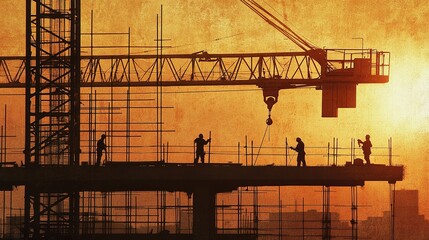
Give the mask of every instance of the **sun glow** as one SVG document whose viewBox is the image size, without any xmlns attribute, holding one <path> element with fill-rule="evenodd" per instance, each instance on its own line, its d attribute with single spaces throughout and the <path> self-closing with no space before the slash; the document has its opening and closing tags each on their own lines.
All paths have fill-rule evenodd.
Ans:
<svg viewBox="0 0 429 240">
<path fill-rule="evenodd" d="M 400 72 L 392 73 L 389 87 L 383 92 L 385 95 L 380 97 L 387 99 L 387 106 L 382 109 L 383 115 L 389 116 L 389 121 L 395 126 L 400 126 L 409 130 L 429 131 L 429 84 L 429 69 L 412 64 L 398 68 L 397 68 Z"/>
</svg>

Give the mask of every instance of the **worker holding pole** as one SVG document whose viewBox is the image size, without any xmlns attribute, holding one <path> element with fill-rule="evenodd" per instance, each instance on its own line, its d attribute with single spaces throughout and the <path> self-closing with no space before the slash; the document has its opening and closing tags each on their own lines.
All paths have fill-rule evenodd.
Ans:
<svg viewBox="0 0 429 240">
<path fill-rule="evenodd" d="M 194 164 L 197 164 L 199 159 L 200 158 L 201 158 L 201 162 L 204 163 L 204 155 L 205 157 L 204 145 L 207 145 L 210 141 L 211 143 L 211 138 L 207 139 L 209 140 L 204 140 L 203 135 L 204 134 L 199 134 L 199 137 L 194 140 L 194 145 L 195 153 Z"/>
</svg>

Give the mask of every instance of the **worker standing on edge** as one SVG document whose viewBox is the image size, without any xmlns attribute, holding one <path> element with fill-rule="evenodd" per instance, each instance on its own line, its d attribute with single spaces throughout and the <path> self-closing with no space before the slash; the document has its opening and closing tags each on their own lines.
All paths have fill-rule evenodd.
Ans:
<svg viewBox="0 0 429 240">
<path fill-rule="evenodd" d="M 370 135 L 367 134 L 365 137 L 365 139 L 367 140 L 363 141 L 360 139 L 357 140 L 358 142 L 359 147 L 362 147 L 363 152 L 365 161 L 366 161 L 366 164 L 370 165 L 370 156 L 372 152 L 371 151 L 372 144 L 370 140 Z"/>
<path fill-rule="evenodd" d="M 306 167 L 305 154 L 306 154 L 304 150 L 305 145 L 304 144 L 301 139 L 302 138 L 296 137 L 297 145 L 294 149 L 294 147 L 290 147 L 290 149 L 294 150 L 298 153 L 297 158 L 297 165 L 298 167 L 301 166 L 301 162 L 303 163 L 303 167 Z"/>
<path fill-rule="evenodd" d="M 211 140 L 211 138 L 207 139 L 209 140 L 204 140 L 203 135 L 204 134 L 199 134 L 199 137 L 194 140 L 194 148 L 196 145 L 195 152 L 196 155 L 194 160 L 194 164 L 196 164 L 198 163 L 198 159 L 201 158 L 201 162 L 204 163 L 204 158 L 205 154 L 204 149 L 204 145 L 207 145 Z"/>
<path fill-rule="evenodd" d="M 107 149 L 106 151 L 107 146 L 104 141 L 105 141 L 106 137 L 106 135 L 104 134 L 102 134 L 100 139 L 97 142 L 97 158 L 96 165 L 99 166 L 101 165 L 101 160 L 103 152 L 103 150 L 107 153 Z"/>
</svg>

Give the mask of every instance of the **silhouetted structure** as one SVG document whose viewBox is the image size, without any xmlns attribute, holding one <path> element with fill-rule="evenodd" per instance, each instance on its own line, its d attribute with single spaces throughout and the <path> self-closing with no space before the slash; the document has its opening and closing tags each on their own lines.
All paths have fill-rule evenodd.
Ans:
<svg viewBox="0 0 429 240">
<path fill-rule="evenodd" d="M 33 165 L 41 168 L 50 166 L 75 167 L 80 165 L 81 149 L 81 99 L 80 95 L 81 57 L 81 0 L 43 1 L 26 0 L 26 32 L 25 37 L 26 47 L 25 70 L 25 85 L 26 89 L 25 100 L 25 166 Z M 24 239 L 54 239 L 53 235 L 60 233 L 69 236 L 77 236 L 79 232 L 79 205 L 80 197 L 79 192 L 44 192 L 35 190 L 34 186 L 26 185 L 24 200 Z"/>
<path fill-rule="evenodd" d="M 367 164 L 370 164 L 370 157 L 372 144 L 370 140 L 370 135 L 367 134 L 365 137 L 365 141 L 363 141 L 360 139 L 358 139 L 358 143 L 362 148 L 364 156 L 364 158 Z"/>
<path fill-rule="evenodd" d="M 294 150 L 298 153 L 297 158 L 297 166 L 301 166 L 301 161 L 303 165 L 303 167 L 306 167 L 305 154 L 306 154 L 304 149 L 305 147 L 305 146 L 302 140 L 298 137 L 297 139 L 296 137 L 297 145 L 294 149 L 294 147 L 289 147 Z"/>
<path fill-rule="evenodd" d="M 95 228 L 96 219 L 80 203 L 86 200 L 94 207 L 101 205 L 104 211 L 103 229 L 112 229 L 112 221 L 105 218 L 112 215 L 112 195 L 111 191 L 141 190 L 146 191 L 183 191 L 193 193 L 193 239 L 210 240 L 215 236 L 216 193 L 234 190 L 239 186 L 267 184 L 271 185 L 318 184 L 363 185 L 366 180 L 378 180 L 382 171 L 378 171 L 346 168 L 339 169 L 307 168 L 257 167 L 225 166 L 229 171 L 210 165 L 203 170 L 190 166 L 173 166 L 173 174 L 169 165 L 143 166 L 138 168 L 134 166 L 94 168 L 81 165 L 81 129 L 81 108 L 80 87 L 108 87 L 112 89 L 111 102 L 113 103 L 113 87 L 124 86 L 157 86 L 157 91 L 164 86 L 233 85 L 256 85 L 262 89 L 265 102 L 270 105 L 277 102 L 279 90 L 307 86 L 314 86 L 322 91 L 322 117 L 336 117 L 338 108 L 355 107 L 356 85 L 362 83 L 387 83 L 389 78 L 389 52 L 370 50 L 367 58 L 354 58 L 355 50 L 331 50 L 314 47 L 293 32 L 293 42 L 299 45 L 305 52 L 224 54 L 210 55 L 206 54 L 168 55 L 163 54 L 132 56 L 129 51 L 128 56 L 105 55 L 94 59 L 91 46 L 91 56 L 81 57 L 81 0 L 48 1 L 28 0 L 26 7 L 26 57 L 14 79 L 1 87 L 26 87 L 25 168 L 0 169 L 12 177 L 1 179 L 3 189 L 10 189 L 16 185 L 25 186 L 25 197 L 23 234 L 26 239 L 97 239 L 92 236 L 86 236 L 86 230 Z M 131 194 L 125 193 L 126 234 L 131 234 Z M 127 160 L 129 160 L 130 108 L 127 104 L 126 150 Z M 167 62 L 165 69 L 170 68 L 172 75 L 161 81 L 164 67 L 159 68 L 157 64 Z M 290 36 L 288 26 L 270 22 L 286 36 Z M 103 147 L 97 147 L 97 166 L 101 163 L 102 151 L 107 149 L 105 143 L 101 141 Z M 113 66 L 102 71 L 100 59 L 107 60 Z M 96 202 L 96 195 L 85 191 L 101 191 L 101 204 Z M 196 157 L 204 161 L 204 143 Z M 282 71 L 282 64 L 277 60 L 284 60 L 289 66 L 286 71 Z M 219 73 L 225 81 L 218 81 L 216 66 L 222 66 Z M 398 171 L 393 180 L 402 179 L 402 168 Z M 94 225 L 87 228 L 88 223 L 82 218 L 92 218 Z M 80 67 L 86 57 L 90 68 Z M 184 66 L 184 60 L 193 66 L 185 69 L 176 66 Z M 1 78 L 10 80 L 11 74 L 2 74 Z M 161 222 L 165 224 L 166 220 L 160 213 Z M 112 116 L 111 136 L 115 120 Z M 136 64 L 136 58 L 146 64 Z M 25 76 L 25 81 L 17 81 L 21 76 Z M 253 11 L 258 10 L 244 1 Z M 93 152 L 91 136 L 90 156 Z M 392 182 L 391 176 L 382 176 Z M 338 53 L 344 57 L 340 58 L 333 55 Z M 344 174 L 328 174 L 332 171 Z M 107 239 L 102 234 L 98 239 Z M 289 65 L 292 61 L 301 63 Z M 142 76 L 137 71 L 146 72 Z M 123 236 L 116 239 L 128 239 Z M 89 75 L 91 80 L 85 81 Z"/>
<path fill-rule="evenodd" d="M 418 211 L 418 190 L 395 190 L 395 204 L 394 227 L 394 240 L 429 240 L 429 221 L 425 219 L 424 215 L 419 215 Z M 391 211 L 385 211 L 381 217 L 370 217 L 366 220 L 361 222 L 360 227 L 361 225 L 362 236 L 364 239 L 375 240 L 391 240 L 389 231 L 391 222 Z"/>
<path fill-rule="evenodd" d="M 323 225 L 322 225 L 324 213 L 316 210 L 300 211 L 294 211 L 289 212 L 273 213 L 269 213 L 269 218 L 259 225 L 261 229 L 270 229 L 270 231 L 264 232 L 267 236 L 262 237 L 263 240 L 270 240 L 287 239 L 298 240 L 305 239 L 318 240 L 323 239 Z M 339 213 L 333 212 L 329 213 L 330 224 L 330 229 L 332 238 L 342 240 L 350 239 L 349 233 L 351 229 L 348 221 L 341 221 L 340 218 Z"/>
<path fill-rule="evenodd" d="M 97 142 L 97 156 L 96 165 L 100 166 L 99 165 L 101 164 L 101 160 L 103 152 L 104 151 L 105 151 L 107 155 L 106 147 L 107 149 L 107 145 L 105 143 L 106 135 L 104 134 L 102 134 L 100 139 Z"/>
<path fill-rule="evenodd" d="M 211 141 L 210 137 L 208 140 L 204 140 L 203 135 L 204 134 L 199 134 L 199 137 L 194 140 L 195 150 L 195 155 L 194 164 L 197 164 L 199 159 L 200 158 L 201 158 L 201 162 L 204 163 L 205 153 L 204 149 L 204 145 L 206 145 Z"/>
</svg>

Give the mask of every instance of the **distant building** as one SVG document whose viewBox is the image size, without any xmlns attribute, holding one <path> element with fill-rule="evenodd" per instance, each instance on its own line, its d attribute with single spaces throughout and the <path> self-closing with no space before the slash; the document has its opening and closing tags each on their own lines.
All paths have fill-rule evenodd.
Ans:
<svg viewBox="0 0 429 240">
<path fill-rule="evenodd" d="M 9 216 L 7 217 L 6 218 L 6 225 L 7 227 L 5 231 L 5 239 L 21 239 L 24 237 L 22 229 L 24 221 L 24 216 Z"/>
<path fill-rule="evenodd" d="M 429 221 L 425 219 L 423 215 L 419 215 L 418 200 L 418 190 L 395 190 L 395 205 L 394 228 L 395 240 L 429 240 Z M 391 233 L 391 212 L 389 211 L 383 212 L 383 217 L 370 217 L 365 221 L 361 221 L 359 228 L 362 238 L 370 240 L 389 240 Z"/>
<path fill-rule="evenodd" d="M 259 225 L 259 233 L 262 235 L 257 239 L 264 240 L 277 240 L 281 238 L 295 240 L 301 239 L 312 240 L 321 240 L 324 233 L 323 230 L 323 213 L 315 210 L 311 210 L 304 212 L 298 212 L 300 211 L 277 213 L 270 213 L 268 221 L 262 221 Z M 340 221 L 339 214 L 335 212 L 330 212 L 330 227 L 328 230 L 332 239 L 343 240 L 350 239 L 351 231 L 350 225 L 348 221 Z"/>
<path fill-rule="evenodd" d="M 114 234 L 123 234 L 127 233 L 127 229 L 129 229 L 129 232 L 134 233 L 137 231 L 134 227 L 127 224 L 113 221 L 106 221 L 104 222 L 99 219 L 85 222 L 80 225 L 81 235 L 94 234 L 101 234 L 105 233 Z M 4 239 L 23 239 L 24 237 L 23 226 L 24 228 L 24 216 L 21 216 L 11 216 L 6 217 L 6 228 L 5 230 Z"/>
<path fill-rule="evenodd" d="M 193 213 L 192 209 L 185 209 L 180 211 L 178 227 L 176 228 L 180 230 L 180 233 L 188 234 L 192 233 L 193 221 Z"/>
</svg>

